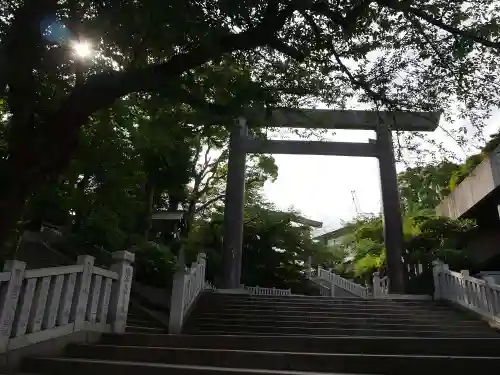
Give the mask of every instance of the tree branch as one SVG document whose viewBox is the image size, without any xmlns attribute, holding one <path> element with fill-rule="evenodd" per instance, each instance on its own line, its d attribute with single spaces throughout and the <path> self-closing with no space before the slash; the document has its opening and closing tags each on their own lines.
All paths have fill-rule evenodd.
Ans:
<svg viewBox="0 0 500 375">
<path fill-rule="evenodd" d="M 304 61 L 306 57 L 306 54 L 295 48 L 287 44 L 283 41 L 277 38 L 275 39 L 271 39 L 268 43 L 269 46 L 274 49 L 300 62 Z"/>
<path fill-rule="evenodd" d="M 378 101 L 384 104 L 388 104 L 394 106 L 398 106 L 398 103 L 388 98 L 384 95 L 373 90 L 371 88 L 367 83 L 360 80 L 356 78 L 342 61 L 339 55 L 333 47 L 332 44 L 332 53 L 340 68 L 349 79 L 353 85 L 363 89 L 369 96 L 376 101 Z"/>
<path fill-rule="evenodd" d="M 454 35 L 466 38 L 474 41 L 487 47 L 493 48 L 500 51 L 500 42 L 491 41 L 482 37 L 478 36 L 476 31 L 470 30 L 463 30 L 445 23 L 441 20 L 434 17 L 422 10 L 411 6 L 411 2 L 400 2 L 396 0 L 378 0 L 378 3 L 391 9 L 399 11 L 406 15 L 411 14 L 433 25 Z"/>
<path fill-rule="evenodd" d="M 217 202 L 218 201 L 222 200 L 225 196 L 224 194 L 221 194 L 217 196 L 208 200 L 198 207 L 196 209 L 194 213 L 197 214 L 198 214 L 206 209 L 211 205 Z"/>
<path fill-rule="evenodd" d="M 293 13 L 293 9 L 288 7 L 280 11 L 270 4 L 263 19 L 258 25 L 243 32 L 235 34 L 230 33 L 221 37 L 216 44 L 204 45 L 199 45 L 193 48 L 188 52 L 176 55 L 166 62 L 159 64 L 154 64 L 144 68 L 132 68 L 125 71 L 115 71 L 99 73 L 88 78 L 84 84 L 78 85 L 61 105 L 59 110 L 51 118 L 56 121 L 67 121 L 66 126 L 70 123 L 83 124 L 91 114 L 97 110 L 111 105 L 116 99 L 133 92 L 178 91 L 180 74 L 188 70 L 199 66 L 210 60 L 216 59 L 227 53 L 253 49 L 259 46 L 267 45 L 275 40 L 275 35 L 282 27 Z"/>
<path fill-rule="evenodd" d="M 12 115 L 13 130 L 14 136 L 25 131 L 25 127 L 31 125 L 30 120 L 34 115 L 37 98 L 35 71 L 40 63 L 42 52 L 42 36 L 40 27 L 43 23 L 43 19 L 50 14 L 55 12 L 58 2 L 54 0 L 27 0 L 16 13 L 16 15 L 1 47 L 2 59 L 6 65 L 0 73 L 5 76 L 0 83 L 4 86 L 0 87 L 3 91 L 5 82 L 9 86 L 8 103 Z"/>
</svg>

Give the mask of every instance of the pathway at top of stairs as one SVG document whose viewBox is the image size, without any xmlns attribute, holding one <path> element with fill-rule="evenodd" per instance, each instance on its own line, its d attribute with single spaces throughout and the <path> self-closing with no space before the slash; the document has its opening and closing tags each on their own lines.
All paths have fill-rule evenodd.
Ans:
<svg viewBox="0 0 500 375">
<path fill-rule="evenodd" d="M 185 333 L 181 335 L 170 335 L 159 332 L 137 331 L 137 326 L 124 335 L 105 334 L 98 345 L 70 345 L 62 358 L 31 358 L 24 361 L 22 371 L 39 374 L 106 375 L 112 372 L 122 375 L 163 375 L 168 371 L 170 375 L 232 375 L 337 373 L 350 374 L 421 374 L 439 369 L 457 375 L 474 373 L 476 375 L 497 373 L 500 365 L 500 335 L 483 321 L 443 304 L 427 301 L 403 300 L 371 300 L 316 297 L 262 297 L 207 292 L 200 298 L 185 327 Z M 147 328 L 147 320 L 140 319 L 141 324 Z"/>
</svg>

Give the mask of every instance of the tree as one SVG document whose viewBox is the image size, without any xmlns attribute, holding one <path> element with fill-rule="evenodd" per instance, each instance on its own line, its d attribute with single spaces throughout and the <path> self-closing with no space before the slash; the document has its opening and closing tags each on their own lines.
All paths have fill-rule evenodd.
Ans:
<svg viewBox="0 0 500 375">
<path fill-rule="evenodd" d="M 245 207 L 242 283 L 252 286 L 257 285 L 287 289 L 289 288 L 298 293 L 308 290 L 308 283 L 303 272 L 304 264 L 309 256 L 325 259 L 326 248 L 312 240 L 311 228 L 292 224 L 293 213 L 277 213 L 270 204 L 258 205 L 250 203 Z M 194 254 L 201 248 L 207 249 L 209 258 L 208 267 L 208 274 L 210 279 L 221 275 L 222 269 L 221 256 L 222 246 L 222 230 L 223 220 L 222 213 L 218 212 L 213 215 L 210 221 L 201 224 L 195 229 L 190 238 L 188 247 Z"/>
<path fill-rule="evenodd" d="M 498 36 L 498 6 L 494 0 L 444 2 L 381 0 L 374 1 L 352 0 L 333 1 L 317 0 L 306 2 L 296 0 L 190 1 L 163 2 L 159 0 L 110 2 L 102 1 L 7 0 L 0 9 L 0 89 L 8 107 L 7 157 L 2 160 L 2 177 L 0 195 L 0 240 L 3 240 L 22 210 L 26 198 L 44 183 L 56 179 L 68 166 L 77 149 L 78 134 L 96 112 L 110 107 L 116 100 L 136 92 L 158 93 L 172 101 L 210 112 L 213 117 L 226 118 L 241 114 L 245 101 L 239 96 L 228 97 L 222 104 L 197 95 L 197 88 L 209 89 L 212 83 L 193 73 L 210 67 L 216 69 L 224 58 L 229 57 L 251 71 L 246 84 L 249 92 L 260 93 L 263 102 L 280 105 L 319 101 L 342 107 L 352 98 L 372 104 L 377 108 L 424 109 L 446 108 L 451 97 L 463 103 L 462 110 L 477 123 L 496 103 Z M 92 66 L 75 58 L 70 46 L 86 38 L 94 41 L 95 54 Z M 275 89 L 287 94 L 278 101 L 272 93 Z"/>
<path fill-rule="evenodd" d="M 444 161 L 439 163 L 409 168 L 404 172 L 398 174 L 399 193 L 406 213 L 413 214 L 424 211 L 433 211 L 438 204 L 450 193 L 450 179 L 455 172 L 459 170 L 459 166 L 454 163 L 448 161 Z"/>
<path fill-rule="evenodd" d="M 220 204 L 224 202 L 227 173 L 228 151 L 228 143 L 227 139 L 229 136 L 226 131 L 222 136 L 220 134 L 207 138 L 199 138 L 195 150 L 195 158 L 198 162 L 192 164 L 192 182 L 186 205 L 187 231 L 196 217 L 209 218 L 214 211 L 221 208 Z M 256 202 L 266 181 L 274 181 L 278 175 L 278 170 L 273 157 L 266 155 L 252 155 L 247 156 L 246 171 L 246 183 L 245 190 L 247 200 Z"/>
<path fill-rule="evenodd" d="M 446 262 L 456 269 L 471 266 L 468 262 L 466 247 L 468 240 L 476 225 L 470 220 L 457 220 L 431 215 L 420 214 L 420 215 L 404 217 L 404 256 L 406 264 L 413 265 L 420 264 L 429 269 L 431 262 L 438 259 Z M 355 239 L 354 246 L 340 244 L 344 249 L 348 249 L 354 256 L 346 258 L 352 266 L 345 265 L 340 270 L 345 272 L 340 275 L 349 276 L 349 271 L 353 270 L 353 275 L 361 282 L 370 282 L 373 272 L 386 269 L 386 252 L 383 240 L 383 223 L 381 217 L 369 217 L 367 218 L 355 219 L 347 224 L 352 227 Z"/>
</svg>

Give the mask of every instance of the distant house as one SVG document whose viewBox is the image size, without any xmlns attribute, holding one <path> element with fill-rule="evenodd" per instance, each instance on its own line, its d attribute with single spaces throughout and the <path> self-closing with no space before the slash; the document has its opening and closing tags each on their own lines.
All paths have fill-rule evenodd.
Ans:
<svg viewBox="0 0 500 375">
<path fill-rule="evenodd" d="M 322 243 L 327 246 L 332 246 L 336 244 L 345 243 L 349 238 L 352 233 L 352 227 L 348 226 L 345 226 L 338 229 L 314 237 L 314 239 Z"/>
</svg>

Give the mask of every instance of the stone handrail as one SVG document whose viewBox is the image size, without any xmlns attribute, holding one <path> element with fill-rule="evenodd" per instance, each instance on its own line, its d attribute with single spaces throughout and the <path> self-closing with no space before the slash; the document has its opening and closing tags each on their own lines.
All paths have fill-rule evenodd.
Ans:
<svg viewBox="0 0 500 375">
<path fill-rule="evenodd" d="M 3 271 L 0 275 L 1 304 L 0 311 L 0 354 L 8 351 L 82 330 L 121 333 L 125 331 L 133 269 L 131 265 L 134 259 L 134 254 L 124 251 L 112 254 L 115 262 L 109 271 L 94 266 L 94 258 L 90 256 L 79 256 L 76 265 L 40 269 L 26 270 L 26 263 L 14 260 L 6 261 Z"/>
<path fill-rule="evenodd" d="M 267 296 L 289 296 L 293 293 L 291 293 L 291 289 L 277 289 L 273 287 L 274 288 L 265 288 L 257 286 L 254 287 L 244 286 L 244 289 L 250 292 L 250 294 L 254 295 Z"/>
<path fill-rule="evenodd" d="M 366 299 L 369 295 L 368 289 L 356 283 L 342 277 L 334 273 L 319 266 L 316 268 L 312 268 L 312 259 L 309 255 L 307 262 L 305 262 L 305 269 L 306 277 L 311 280 L 318 279 L 328 282 L 330 285 L 330 289 L 324 286 L 320 288 L 320 294 L 324 296 L 328 295 L 333 297 L 335 294 L 334 287 L 338 287 L 343 289 L 355 295 Z M 328 293 L 324 289 L 328 289 Z"/>
<path fill-rule="evenodd" d="M 373 297 L 376 298 L 382 298 L 389 295 L 389 280 L 388 276 L 380 277 L 380 276 L 379 272 L 375 272 L 373 275 Z"/>
<path fill-rule="evenodd" d="M 214 291 L 218 289 L 209 281 L 207 279 L 205 282 L 205 289 L 208 290 L 212 290 Z"/>
<path fill-rule="evenodd" d="M 447 300 L 456 303 L 473 311 L 493 321 L 500 322 L 500 285 L 495 284 L 494 278 L 479 279 L 471 277 L 468 270 L 463 270 L 460 272 L 456 272 L 449 270 L 449 266 L 440 261 L 435 261 L 433 270 L 434 284 L 434 299 Z"/>
<path fill-rule="evenodd" d="M 325 297 L 333 297 L 335 296 L 335 292 L 334 288 L 325 286 L 326 285 L 318 284 L 320 296 Z"/>
<path fill-rule="evenodd" d="M 171 296 L 169 326 L 169 333 L 180 333 L 186 316 L 194 302 L 206 286 L 205 274 L 206 268 L 206 256 L 203 252 L 199 254 L 196 262 L 193 262 L 190 268 L 186 270 L 183 250 L 180 251 L 177 263 L 177 270 L 174 277 Z"/>
<path fill-rule="evenodd" d="M 319 279 L 324 280 L 330 283 L 334 286 L 341 288 L 359 297 L 366 298 L 368 297 L 368 292 L 367 288 L 363 287 L 363 286 L 342 277 L 328 270 L 323 269 L 323 268 L 318 266 L 317 272 L 317 276 Z"/>
</svg>

